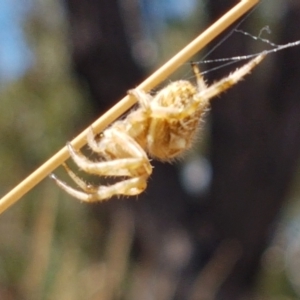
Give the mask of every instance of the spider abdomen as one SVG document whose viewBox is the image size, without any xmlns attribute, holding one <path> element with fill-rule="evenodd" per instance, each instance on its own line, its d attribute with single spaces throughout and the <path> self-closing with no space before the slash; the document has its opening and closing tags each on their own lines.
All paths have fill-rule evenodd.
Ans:
<svg viewBox="0 0 300 300">
<path fill-rule="evenodd" d="M 147 136 L 147 149 L 150 155 L 160 160 L 171 160 L 179 156 L 188 149 L 190 148 L 194 140 L 194 137 L 198 131 L 200 121 L 205 110 L 201 105 L 191 113 L 186 114 L 185 109 L 194 104 L 198 90 L 189 81 L 178 81 L 172 83 L 156 95 L 150 105 L 152 113 L 149 129 Z M 178 119 L 178 110 L 182 112 L 182 117 Z M 174 110 L 176 113 L 176 117 L 171 116 Z"/>
</svg>

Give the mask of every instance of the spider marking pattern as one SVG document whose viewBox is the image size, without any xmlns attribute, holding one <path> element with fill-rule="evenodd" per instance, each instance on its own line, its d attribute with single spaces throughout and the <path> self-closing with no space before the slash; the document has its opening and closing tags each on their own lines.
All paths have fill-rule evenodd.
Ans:
<svg viewBox="0 0 300 300">
<path fill-rule="evenodd" d="M 68 174 L 81 190 L 75 189 L 60 180 L 56 176 L 51 175 L 59 187 L 74 197 L 86 202 L 93 202 L 106 200 L 114 196 L 124 195 L 129 196 L 138 195 L 146 189 L 148 179 L 152 172 L 152 168 L 149 157 L 164 161 L 169 161 L 181 155 L 191 147 L 199 129 L 199 124 L 208 108 L 211 99 L 225 91 L 242 79 L 256 66 L 262 61 L 267 53 L 262 53 L 243 66 L 219 81 L 207 86 L 197 66 L 191 64 L 196 78 L 196 86 L 187 81 L 183 80 L 172 82 L 153 96 L 138 89 L 129 90 L 129 96 L 136 98 L 138 106 L 123 119 L 116 121 L 99 135 L 95 135 L 91 128 L 87 136 L 87 145 L 100 157 L 100 161 L 93 161 L 88 158 L 68 144 L 67 145 L 70 155 L 77 166 L 86 173 L 108 177 L 116 177 L 121 180 L 109 186 L 95 186 L 88 184 L 73 172 L 67 165 L 63 164 Z"/>
</svg>

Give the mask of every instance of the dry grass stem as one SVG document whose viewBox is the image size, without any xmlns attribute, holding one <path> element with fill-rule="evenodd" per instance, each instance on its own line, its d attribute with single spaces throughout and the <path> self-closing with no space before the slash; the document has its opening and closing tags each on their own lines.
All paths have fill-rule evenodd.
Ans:
<svg viewBox="0 0 300 300">
<path fill-rule="evenodd" d="M 219 290 L 220 286 L 222 285 L 229 275 L 242 255 L 242 247 L 238 241 L 232 240 L 224 240 L 219 246 L 211 259 L 204 268 L 198 276 L 194 284 L 191 300 L 212 300 L 216 299 L 216 295 Z"/>
<path fill-rule="evenodd" d="M 242 0 L 235 6 L 195 39 L 148 78 L 137 87 L 137 88 L 147 92 L 164 80 L 174 72 L 180 66 L 187 61 L 229 26 L 254 6 L 260 0 Z M 69 153 L 66 146 L 63 148 L 53 156 L 1 199 L 0 200 L 0 213 L 4 212 L 4 211 L 17 201 L 65 161 L 69 158 Z M 135 98 L 126 96 L 111 109 L 89 126 L 92 126 L 95 133 L 99 133 L 126 111 L 133 105 L 135 104 Z M 89 128 L 87 128 L 72 141 L 71 143 L 75 149 L 79 149 L 86 144 L 86 137 Z"/>
</svg>

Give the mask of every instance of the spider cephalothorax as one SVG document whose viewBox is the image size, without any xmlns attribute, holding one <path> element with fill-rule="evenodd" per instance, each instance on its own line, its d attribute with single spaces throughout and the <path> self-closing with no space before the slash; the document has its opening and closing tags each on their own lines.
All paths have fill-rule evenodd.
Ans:
<svg viewBox="0 0 300 300">
<path fill-rule="evenodd" d="M 101 134 L 100 138 L 96 138 L 91 128 L 87 138 L 88 146 L 99 155 L 101 161 L 92 161 L 68 144 L 68 148 L 72 159 L 79 168 L 88 173 L 103 176 L 120 177 L 121 181 L 109 186 L 93 186 L 86 183 L 76 175 L 65 165 L 67 172 L 82 190 L 77 190 L 69 186 L 52 175 L 52 177 L 61 188 L 71 195 L 83 201 L 92 202 L 108 199 L 115 195 L 138 195 L 147 187 L 147 180 L 153 171 L 148 156 L 164 161 L 169 161 L 179 156 L 191 147 L 203 116 L 209 106 L 210 99 L 218 95 L 234 85 L 255 67 L 266 55 L 261 54 L 228 76 L 210 86 L 206 85 L 195 63 L 193 68 L 197 81 L 196 87 L 188 81 L 181 80 L 173 82 L 158 92 L 154 96 L 137 89 L 129 91 L 129 95 L 136 98 L 138 104 L 137 108 L 131 111 L 124 119 L 116 121 Z"/>
</svg>

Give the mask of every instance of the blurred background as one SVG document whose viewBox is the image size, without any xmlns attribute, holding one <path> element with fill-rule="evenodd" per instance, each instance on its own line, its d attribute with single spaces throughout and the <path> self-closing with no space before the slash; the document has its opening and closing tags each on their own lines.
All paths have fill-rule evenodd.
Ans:
<svg viewBox="0 0 300 300">
<path fill-rule="evenodd" d="M 147 189 L 141 196 L 128 199 L 116 199 L 91 205 L 83 204 L 62 192 L 50 179 L 46 179 L 0 217 L 0 299 L 127 300 L 171 300 L 300 299 L 300 177 L 298 161 L 300 145 L 300 47 L 294 47 L 268 56 L 247 78 L 225 94 L 214 100 L 199 140 L 185 158 L 172 164 L 154 163 L 154 171 Z M 5 194 L 126 94 L 127 90 L 136 86 L 148 75 L 238 2 L 215 0 L 121 0 L 0 0 L 0 194 Z M 211 60 L 255 53 L 272 48 L 270 44 L 241 33 L 239 29 L 280 45 L 300 39 L 300 5 L 298 0 L 265 0 L 241 23 L 232 27 L 195 57 L 194 61 Z M 234 70 L 246 61 L 227 66 L 222 62 L 200 64 L 209 84 Z M 194 80 L 188 62 L 167 81 L 181 79 Z M 55 173 L 64 180 L 72 184 L 60 167 Z M 90 178 L 94 183 L 101 184 L 98 178 Z"/>
</svg>

